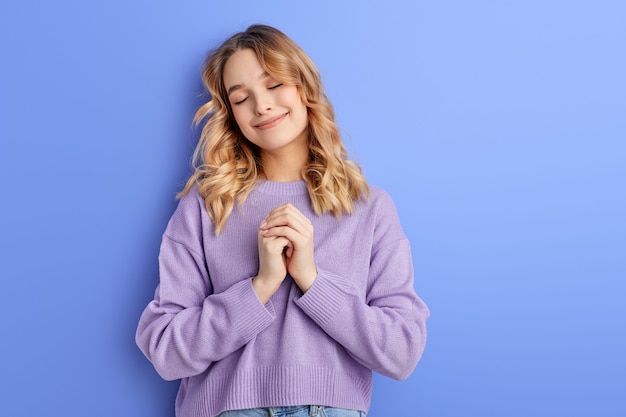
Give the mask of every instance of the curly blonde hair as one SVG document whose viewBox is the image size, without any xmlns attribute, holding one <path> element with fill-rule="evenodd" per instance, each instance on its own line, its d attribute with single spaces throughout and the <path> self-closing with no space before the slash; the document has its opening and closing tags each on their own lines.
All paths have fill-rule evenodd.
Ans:
<svg viewBox="0 0 626 417">
<path fill-rule="evenodd" d="M 242 204 L 263 173 L 259 148 L 244 137 L 235 120 L 223 80 L 223 72 L 226 62 L 236 52 L 246 48 L 254 51 L 264 70 L 279 82 L 296 86 L 308 113 L 308 126 L 309 158 L 301 174 L 307 185 L 313 209 L 317 214 L 331 212 L 338 217 L 353 210 L 355 201 L 369 195 L 369 189 L 360 167 L 354 162 L 347 159 L 347 152 L 339 134 L 332 105 L 325 94 L 320 74 L 311 60 L 301 48 L 282 32 L 272 27 L 263 25 L 253 25 L 243 32 L 235 34 L 209 55 L 203 66 L 202 81 L 212 99 L 199 108 L 194 117 L 196 126 L 206 120 L 192 159 L 193 172 L 182 191 L 178 194 L 179 198 L 188 193 L 193 186 L 197 185 L 217 234 L 223 230 L 236 202 Z"/>
</svg>

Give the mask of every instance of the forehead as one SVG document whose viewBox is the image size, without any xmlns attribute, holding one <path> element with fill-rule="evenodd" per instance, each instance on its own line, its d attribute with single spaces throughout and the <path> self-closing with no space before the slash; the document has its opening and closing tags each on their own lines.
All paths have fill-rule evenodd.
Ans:
<svg viewBox="0 0 626 417">
<path fill-rule="evenodd" d="M 222 76 L 224 85 L 227 91 L 233 86 L 238 85 L 248 85 L 258 80 L 267 74 L 253 50 L 249 49 L 244 49 L 236 52 L 227 60 L 224 66 Z"/>
</svg>

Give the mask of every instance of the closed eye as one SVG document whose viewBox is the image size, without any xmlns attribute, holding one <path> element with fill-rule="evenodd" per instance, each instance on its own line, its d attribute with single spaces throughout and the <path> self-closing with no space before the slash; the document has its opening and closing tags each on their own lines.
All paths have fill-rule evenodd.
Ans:
<svg viewBox="0 0 626 417">
<path fill-rule="evenodd" d="M 232 103 L 235 105 L 239 105 L 245 102 L 248 98 L 249 97 L 245 97 L 241 99 Z M 284 85 L 282 84 L 284 83 L 278 83 L 278 84 L 268 87 L 269 90 L 274 90 Z"/>
</svg>

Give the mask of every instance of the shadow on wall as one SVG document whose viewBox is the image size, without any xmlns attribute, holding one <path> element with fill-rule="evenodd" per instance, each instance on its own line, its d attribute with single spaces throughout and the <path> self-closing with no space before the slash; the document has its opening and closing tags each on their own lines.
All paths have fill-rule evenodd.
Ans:
<svg viewBox="0 0 626 417">
<path fill-rule="evenodd" d="M 143 247 L 137 248 L 138 258 L 136 262 L 137 270 L 131 277 L 133 284 L 131 299 L 134 300 L 128 324 L 124 329 L 123 338 L 134 380 L 133 386 L 127 387 L 142 399 L 136 402 L 142 406 L 137 415 L 144 415 L 154 417 L 170 417 L 174 415 L 175 399 L 180 382 L 163 380 L 137 346 L 135 342 L 135 334 L 138 321 L 147 304 L 152 300 L 159 281 L 158 256 L 162 235 L 168 222 L 178 203 L 174 196 L 182 189 L 191 172 L 191 158 L 201 132 L 201 125 L 196 128 L 193 124 L 193 117 L 200 106 L 211 98 L 204 91 L 200 75 L 201 62 L 189 71 L 188 88 L 184 90 L 185 97 L 183 101 L 189 104 L 184 111 L 173 109 L 171 113 L 179 115 L 179 133 L 172 140 L 174 144 L 165 146 L 173 149 L 171 165 L 164 167 L 166 182 L 159 191 L 158 202 L 149 230 L 144 239 L 140 239 Z"/>
</svg>

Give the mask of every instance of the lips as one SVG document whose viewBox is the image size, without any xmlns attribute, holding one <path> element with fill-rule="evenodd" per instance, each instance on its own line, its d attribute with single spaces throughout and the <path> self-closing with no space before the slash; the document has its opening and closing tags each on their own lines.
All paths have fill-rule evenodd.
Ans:
<svg viewBox="0 0 626 417">
<path fill-rule="evenodd" d="M 274 117 L 273 117 L 258 124 L 253 127 L 263 130 L 269 129 L 274 127 L 284 120 L 288 114 L 289 113 L 284 113 L 284 114 Z"/>
</svg>

